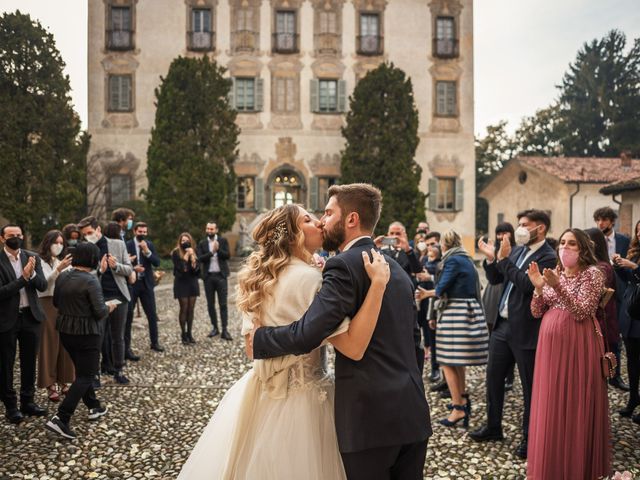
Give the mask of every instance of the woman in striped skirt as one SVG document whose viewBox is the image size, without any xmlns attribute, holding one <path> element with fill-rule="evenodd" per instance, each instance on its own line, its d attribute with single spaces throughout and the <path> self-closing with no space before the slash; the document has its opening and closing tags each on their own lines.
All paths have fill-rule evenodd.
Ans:
<svg viewBox="0 0 640 480">
<path fill-rule="evenodd" d="M 447 231 L 442 238 L 442 250 L 443 254 L 441 272 L 436 281 L 435 295 L 438 314 L 436 330 L 436 343 L 437 359 L 443 370 L 452 398 L 452 407 L 450 415 L 439 423 L 451 428 L 461 420 L 467 428 L 471 411 L 471 403 L 466 393 L 465 366 L 483 365 L 487 363 L 489 336 L 483 311 L 480 301 L 480 285 L 477 271 L 471 258 L 461 245 L 461 237 L 454 231 Z"/>
</svg>

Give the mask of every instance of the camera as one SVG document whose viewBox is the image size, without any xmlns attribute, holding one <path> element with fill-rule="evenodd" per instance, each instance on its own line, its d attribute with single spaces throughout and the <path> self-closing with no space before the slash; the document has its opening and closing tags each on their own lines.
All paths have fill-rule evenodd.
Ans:
<svg viewBox="0 0 640 480">
<path fill-rule="evenodd" d="M 384 237 L 382 240 L 382 245 L 387 246 L 396 246 L 398 242 L 398 241 L 397 237 Z"/>
</svg>

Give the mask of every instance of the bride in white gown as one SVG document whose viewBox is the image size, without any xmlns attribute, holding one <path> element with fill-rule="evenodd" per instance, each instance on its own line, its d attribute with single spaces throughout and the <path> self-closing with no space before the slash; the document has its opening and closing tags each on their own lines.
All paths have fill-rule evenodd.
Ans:
<svg viewBox="0 0 640 480">
<path fill-rule="evenodd" d="M 252 369 L 228 390 L 179 475 L 179 480 L 340 480 L 346 478 L 339 452 L 334 423 L 334 384 L 332 374 L 327 370 L 326 344 L 306 355 L 280 357 L 267 360 L 254 360 Z M 242 334 L 247 338 L 254 326 L 253 321 L 265 326 L 287 325 L 301 318 L 311 303 L 322 282 L 321 271 L 311 265 L 312 253 L 322 246 L 322 229 L 318 221 L 300 206 L 287 205 L 270 211 L 255 229 L 253 237 L 260 248 L 250 256 L 238 279 L 238 307 L 243 316 Z M 372 281 L 366 300 L 353 320 L 346 319 L 328 341 L 345 356 L 359 361 L 367 347 L 375 327 L 390 269 L 382 256 L 372 250 L 373 261 L 363 255 L 366 270 Z M 249 345 L 246 352 L 251 356 Z"/>
</svg>

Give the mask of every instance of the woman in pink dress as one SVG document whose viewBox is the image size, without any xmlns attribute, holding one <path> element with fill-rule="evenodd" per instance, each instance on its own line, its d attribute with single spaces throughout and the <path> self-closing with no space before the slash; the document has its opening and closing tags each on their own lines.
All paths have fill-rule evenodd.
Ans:
<svg viewBox="0 0 640 480">
<path fill-rule="evenodd" d="M 556 270 L 546 269 L 541 274 L 536 263 L 531 264 L 528 274 L 535 288 L 531 307 L 534 317 L 542 317 L 536 354 L 529 432 L 528 479 L 580 480 L 590 480 L 608 476 L 610 472 L 610 434 L 608 412 L 607 386 L 602 373 L 600 361 L 603 350 L 602 339 L 596 335 L 593 321 L 604 287 L 604 277 L 597 265 L 589 237 L 579 229 L 568 229 L 560 237 L 558 254 L 560 261 Z"/>
</svg>

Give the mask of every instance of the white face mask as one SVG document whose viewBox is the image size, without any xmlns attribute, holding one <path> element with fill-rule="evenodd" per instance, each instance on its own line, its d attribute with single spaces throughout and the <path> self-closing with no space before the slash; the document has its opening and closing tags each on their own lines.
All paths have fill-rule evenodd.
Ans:
<svg viewBox="0 0 640 480">
<path fill-rule="evenodd" d="M 94 232 L 93 234 L 85 236 L 85 240 L 86 240 L 91 243 L 95 244 L 100 238 L 97 233 Z"/>
<path fill-rule="evenodd" d="M 417 247 L 420 252 L 424 252 L 427 248 L 427 246 L 425 242 L 418 242 Z"/>
<path fill-rule="evenodd" d="M 52 244 L 51 247 L 51 252 L 54 257 L 58 257 L 61 253 L 63 249 L 63 245 L 61 244 Z"/>
<path fill-rule="evenodd" d="M 529 244 L 531 240 L 531 233 L 541 227 L 543 225 L 538 225 L 538 226 L 530 230 L 523 226 L 519 226 L 514 233 L 514 238 L 517 245 L 522 246 Z"/>
</svg>

